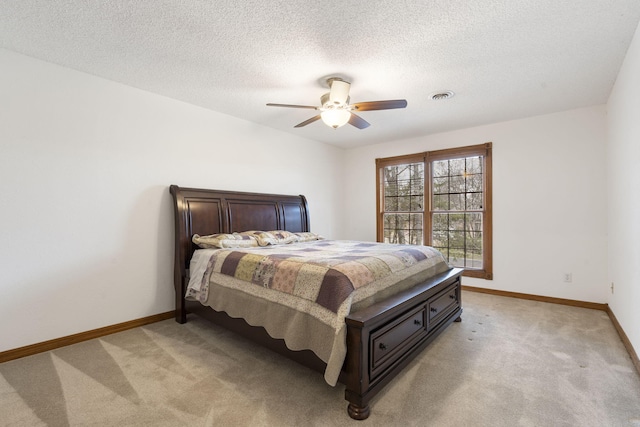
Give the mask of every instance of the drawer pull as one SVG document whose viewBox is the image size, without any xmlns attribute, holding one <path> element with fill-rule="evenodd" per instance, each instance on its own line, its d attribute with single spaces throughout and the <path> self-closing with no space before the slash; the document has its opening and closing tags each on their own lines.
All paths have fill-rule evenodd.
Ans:
<svg viewBox="0 0 640 427">
<path fill-rule="evenodd" d="M 416 325 L 421 325 L 422 323 L 420 320 L 416 319 L 414 321 L 415 326 Z"/>
<path fill-rule="evenodd" d="M 384 343 L 380 343 L 379 345 L 379 349 L 382 350 L 386 350 L 386 345 Z"/>
<path fill-rule="evenodd" d="M 437 313 L 438 310 L 436 309 L 438 308 L 432 307 L 430 309 L 431 312 L 436 313 Z"/>
<path fill-rule="evenodd" d="M 449 296 L 450 299 L 455 299 L 455 295 L 452 294 L 450 295 Z"/>
</svg>

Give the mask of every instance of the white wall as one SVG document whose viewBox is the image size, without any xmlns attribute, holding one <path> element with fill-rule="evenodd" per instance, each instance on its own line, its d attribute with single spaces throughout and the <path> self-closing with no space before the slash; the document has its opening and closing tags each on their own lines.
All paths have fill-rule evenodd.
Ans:
<svg viewBox="0 0 640 427">
<path fill-rule="evenodd" d="M 609 256 L 608 271 L 609 281 L 614 283 L 614 292 L 609 299 L 609 305 L 637 352 L 640 353 L 640 160 L 640 25 L 630 46 L 608 103 L 608 145 L 607 149 L 608 189 L 608 210 Z"/>
<path fill-rule="evenodd" d="M 168 185 L 307 195 L 310 206 L 312 230 L 332 238 L 340 236 L 340 212 L 343 150 L 297 137 L 207 110 L 0 49 L 0 245 L 0 314 L 0 351 L 18 347 L 168 311 L 174 309 L 172 281 L 173 255 L 173 214 Z"/>
<path fill-rule="evenodd" d="M 429 150 L 493 142 L 493 221 L 494 281 L 466 278 L 462 281 L 465 285 L 592 302 L 605 303 L 607 298 L 606 255 L 606 209 L 603 196 L 606 190 L 605 157 L 606 118 L 604 105 L 478 127 L 413 139 L 348 150 L 345 157 L 345 238 L 375 241 L 375 158 L 414 153 Z M 563 283 L 564 272 L 573 274 L 573 283 Z"/>
</svg>

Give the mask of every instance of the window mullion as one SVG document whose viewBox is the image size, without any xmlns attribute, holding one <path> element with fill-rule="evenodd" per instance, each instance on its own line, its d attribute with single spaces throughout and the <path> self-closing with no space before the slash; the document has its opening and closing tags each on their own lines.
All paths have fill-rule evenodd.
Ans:
<svg viewBox="0 0 640 427">
<path fill-rule="evenodd" d="M 431 209 L 432 205 L 431 176 L 431 165 L 428 158 L 428 153 L 426 153 L 423 159 L 424 165 L 423 196 L 424 203 L 423 210 L 423 222 L 424 226 L 423 231 L 423 240 L 426 245 L 431 245 L 432 237 L 432 222 Z"/>
</svg>

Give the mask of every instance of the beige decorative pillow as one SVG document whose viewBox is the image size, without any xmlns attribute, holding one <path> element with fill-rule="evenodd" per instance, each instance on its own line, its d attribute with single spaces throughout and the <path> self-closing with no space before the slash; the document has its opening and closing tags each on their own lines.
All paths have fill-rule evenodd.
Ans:
<svg viewBox="0 0 640 427">
<path fill-rule="evenodd" d="M 260 246 L 277 245 L 293 243 L 298 241 L 299 237 L 293 233 L 283 230 L 275 230 L 271 231 L 248 231 L 239 234 L 250 236 L 255 238 Z"/>
<path fill-rule="evenodd" d="M 298 232 L 293 234 L 299 237 L 298 238 L 298 242 L 303 242 L 319 240 L 323 240 L 325 238 L 313 232 Z"/>
<path fill-rule="evenodd" d="M 201 248 L 205 249 L 210 248 L 216 249 L 219 248 L 239 248 L 258 247 L 259 245 L 257 240 L 254 236 L 237 233 L 231 234 L 218 234 L 203 236 L 196 234 L 192 237 L 192 241 Z"/>
</svg>

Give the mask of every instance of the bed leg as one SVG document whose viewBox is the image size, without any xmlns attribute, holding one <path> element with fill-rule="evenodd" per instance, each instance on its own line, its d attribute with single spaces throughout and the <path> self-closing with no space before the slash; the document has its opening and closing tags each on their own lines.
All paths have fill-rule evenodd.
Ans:
<svg viewBox="0 0 640 427">
<path fill-rule="evenodd" d="M 347 409 L 349 415 L 352 419 L 359 420 L 363 420 L 368 418 L 370 414 L 370 409 L 369 405 L 362 407 L 356 405 L 350 402 Z"/>
<path fill-rule="evenodd" d="M 187 319 L 186 318 L 186 311 L 184 310 L 176 310 L 175 318 L 176 322 L 182 324 L 186 323 Z"/>
<path fill-rule="evenodd" d="M 455 322 L 460 322 L 462 321 L 462 317 L 460 316 L 453 321 Z"/>
<path fill-rule="evenodd" d="M 187 311 L 185 305 L 185 301 L 183 297 L 182 299 L 182 295 L 176 292 L 176 303 L 175 318 L 176 322 L 182 324 L 186 323 L 187 319 Z"/>
</svg>

